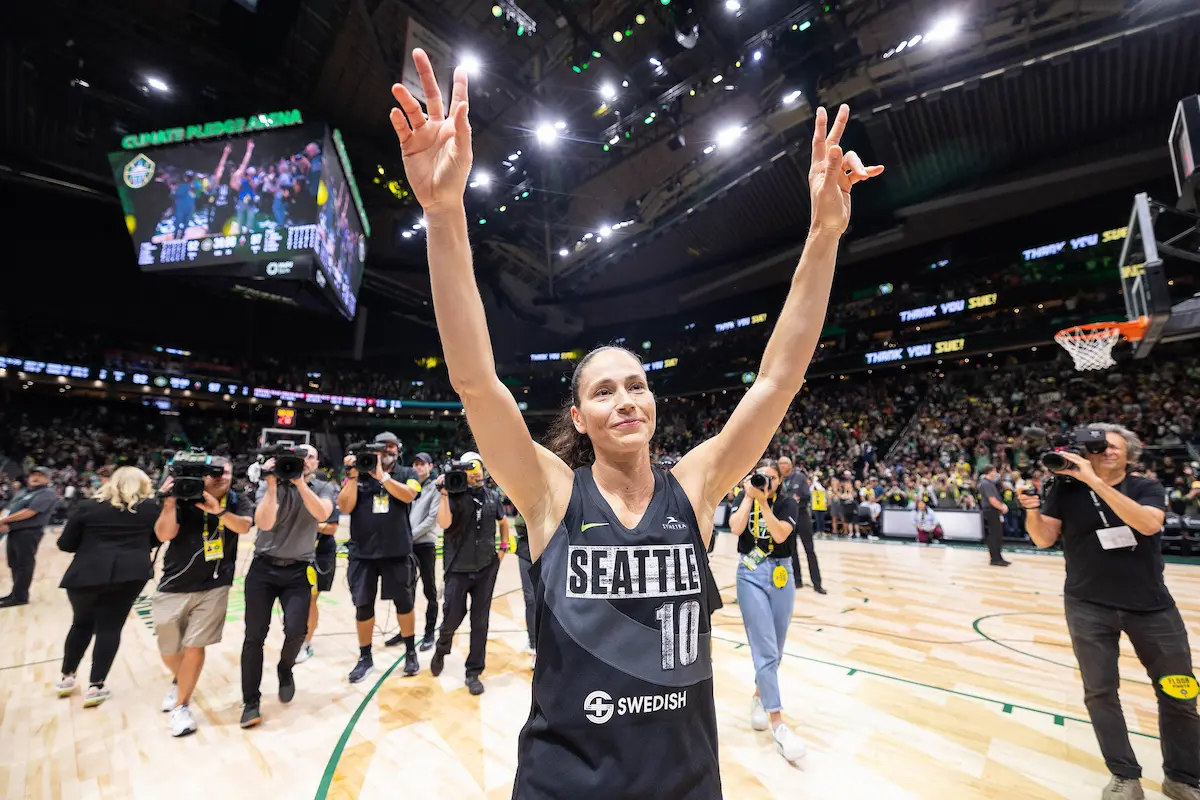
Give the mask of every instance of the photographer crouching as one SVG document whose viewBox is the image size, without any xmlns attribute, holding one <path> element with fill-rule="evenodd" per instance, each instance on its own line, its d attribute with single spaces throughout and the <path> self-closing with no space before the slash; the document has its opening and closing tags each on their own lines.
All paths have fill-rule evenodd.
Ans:
<svg viewBox="0 0 1200 800">
<path fill-rule="evenodd" d="M 335 498 L 332 487 L 326 484 L 318 494 L 310 485 L 319 462 L 317 450 L 310 445 L 298 445 L 293 449 L 278 447 L 262 451 L 261 455 L 271 455 L 261 468 L 266 480 L 259 486 L 255 519 L 258 530 L 253 560 L 245 578 L 245 639 L 241 656 L 241 671 L 244 708 L 240 724 L 245 729 L 261 723 L 260 707 L 263 649 L 269 630 L 273 605 L 278 598 L 283 609 L 284 641 L 277 669 L 280 701 L 287 704 L 294 698 L 295 686 L 292 670 L 297 655 L 303 645 L 307 629 L 310 596 L 316 588 L 315 547 L 319 524 L 331 517 Z"/>
<path fill-rule="evenodd" d="M 397 465 L 401 445 L 394 433 L 386 432 L 376 436 L 374 445 L 352 444 L 344 462 L 350 473 L 337 497 L 337 507 L 350 518 L 349 558 L 347 574 L 352 600 L 356 608 L 356 627 L 360 656 L 349 676 L 350 683 L 357 683 L 373 671 L 372 639 L 375 620 L 374 604 L 378 587 L 382 583 L 381 599 L 394 601 L 401 634 L 386 642 L 387 647 L 404 642 L 406 649 L 404 676 L 415 676 L 420 670 L 414 638 L 415 615 L 414 610 L 416 569 L 409 515 L 411 502 L 422 492 L 415 470 Z"/>
<path fill-rule="evenodd" d="M 1137 461 L 1142 446 L 1134 433 L 1119 425 L 1093 424 L 1072 434 L 1073 442 L 1084 446 L 1085 456 L 1069 452 L 1046 453 L 1041 462 L 1059 476 L 1047 490 L 1044 506 L 1033 488 L 1024 491 L 1019 499 L 1026 510 L 1026 530 L 1037 547 L 1049 548 L 1062 536 L 1066 566 L 1065 605 L 1066 622 L 1083 681 L 1085 703 L 1112 780 L 1102 795 L 1103 800 L 1135 800 L 1145 797 L 1140 783 L 1141 770 L 1130 744 L 1118 693 L 1121 631 L 1126 633 L 1154 685 L 1158 703 L 1164 770 L 1163 794 L 1174 800 L 1200 800 L 1200 721 L 1196 706 L 1197 689 L 1186 628 L 1164 581 L 1160 536 L 1167 506 L 1165 488 L 1154 480 L 1127 474 L 1127 465 Z"/>
<path fill-rule="evenodd" d="M 437 522 L 444 531 L 444 605 L 443 620 L 431 665 L 432 675 L 439 676 L 443 670 L 445 657 L 451 650 L 454 636 L 467 612 L 467 598 L 470 597 L 470 647 L 465 667 L 466 685 L 472 695 L 481 695 L 485 689 L 479 677 L 484 672 L 491 602 L 500 562 L 509 545 L 509 530 L 499 492 L 484 486 L 485 476 L 481 457 L 475 451 L 462 454 L 458 463 L 451 464 L 435 482 L 441 493 Z M 497 555 L 495 539 L 497 521 L 500 525 L 501 549 Z"/>
</svg>

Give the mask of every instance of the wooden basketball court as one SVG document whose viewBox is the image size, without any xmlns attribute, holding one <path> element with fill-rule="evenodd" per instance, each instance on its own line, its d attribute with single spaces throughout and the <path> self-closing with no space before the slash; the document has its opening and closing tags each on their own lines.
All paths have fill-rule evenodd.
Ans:
<svg viewBox="0 0 1200 800">
<path fill-rule="evenodd" d="M 794 768 L 777 755 L 768 733 L 753 732 L 747 720 L 754 673 L 734 593 L 733 538 L 722 536 L 713 566 L 727 604 L 714 618 L 714 655 L 725 797 L 743 798 L 1074 798 L 1095 800 L 1108 777 L 1089 723 L 1062 613 L 1063 560 L 1058 555 L 1012 554 L 1008 569 L 991 568 L 985 550 L 818 541 L 828 596 L 799 592 L 781 677 L 786 717 L 809 746 L 808 758 Z M 342 574 L 323 601 L 315 658 L 296 668 L 297 697 L 289 707 L 278 704 L 272 663 L 282 636 L 280 623 L 272 628 L 264 680 L 263 726 L 247 732 L 240 729 L 239 655 L 243 635 L 240 584 L 235 587 L 223 643 L 211 648 L 192 706 L 201 729 L 190 738 L 172 739 L 159 703 L 170 682 L 157 654 L 147 608 L 132 614 L 109 683 L 114 697 L 97 709 L 83 709 L 81 694 L 59 701 L 53 691 L 70 614 L 65 594 L 56 587 L 69 559 L 47 534 L 40 553 L 32 605 L 0 611 L 0 798 L 130 798 L 230 800 L 273 798 L 510 798 L 518 734 L 528 712 L 530 675 L 517 566 L 509 556 L 495 591 L 484 696 L 471 698 L 462 682 L 464 636 L 439 679 L 430 676 L 425 652 L 419 677 L 405 679 L 393 668 L 403 654 L 376 641 L 376 673 L 356 686 L 345 679 L 357 656 L 352 608 Z M 1144 672 L 1125 642 L 1122 698 L 1149 796 L 1157 797 L 1162 776 L 1154 695 Z M 1195 642 L 1200 641 L 1200 568 L 1168 564 L 1167 578 Z M 239 574 L 249 566 L 250 544 L 243 541 Z"/>
</svg>

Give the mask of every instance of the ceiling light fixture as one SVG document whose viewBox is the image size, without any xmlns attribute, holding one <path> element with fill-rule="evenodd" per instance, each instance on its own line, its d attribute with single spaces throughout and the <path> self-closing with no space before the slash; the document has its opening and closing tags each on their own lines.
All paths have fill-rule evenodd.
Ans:
<svg viewBox="0 0 1200 800">
<path fill-rule="evenodd" d="M 732 126 L 719 131 L 716 138 L 716 144 L 719 146 L 725 146 L 737 140 L 745 130 L 745 126 Z"/>
<path fill-rule="evenodd" d="M 470 54 L 465 54 L 460 61 L 460 65 L 468 75 L 474 76 L 478 74 L 481 68 L 481 63 L 476 55 Z"/>
<path fill-rule="evenodd" d="M 719 84 L 723 79 L 723 74 L 716 74 L 712 79 L 712 83 Z"/>
<path fill-rule="evenodd" d="M 738 12 L 741 8 L 741 3 L 737 0 L 725 0 L 724 6 L 726 10 L 732 12 Z"/>
<path fill-rule="evenodd" d="M 801 90 L 795 90 L 784 96 L 784 104 L 790 104 L 796 101 L 802 94 Z"/>
<path fill-rule="evenodd" d="M 166 93 L 170 92 L 170 87 L 164 81 L 157 77 L 149 76 L 146 79 L 148 87 L 160 92 Z"/>
</svg>

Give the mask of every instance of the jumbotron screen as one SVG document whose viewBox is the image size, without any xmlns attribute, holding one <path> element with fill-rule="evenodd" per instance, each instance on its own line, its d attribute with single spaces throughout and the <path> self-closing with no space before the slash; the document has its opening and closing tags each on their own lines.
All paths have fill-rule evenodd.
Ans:
<svg viewBox="0 0 1200 800">
<path fill-rule="evenodd" d="M 262 127 L 244 134 L 161 145 L 156 141 L 185 138 L 163 136 L 179 129 L 156 132 L 146 147 L 137 145 L 148 136 L 126 137 L 124 150 L 109 156 L 139 266 L 143 271 L 284 280 L 312 280 L 330 297 L 343 315 L 353 318 L 366 252 L 366 242 L 354 192 L 332 138 L 324 124 L 303 124 L 278 128 Z M 311 256 L 315 254 L 319 272 L 311 268 Z"/>
</svg>

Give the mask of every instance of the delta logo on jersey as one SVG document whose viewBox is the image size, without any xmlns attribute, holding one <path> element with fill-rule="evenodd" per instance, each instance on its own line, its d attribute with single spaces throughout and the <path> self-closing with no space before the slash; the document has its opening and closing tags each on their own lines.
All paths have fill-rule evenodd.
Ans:
<svg viewBox="0 0 1200 800">
<path fill-rule="evenodd" d="M 608 546 L 592 546 L 572 545 L 569 549 L 567 564 L 567 596 L 592 599 L 659 598 L 695 595 L 702 589 L 697 556 L 692 543 L 678 545 Z"/>
<path fill-rule="evenodd" d="M 642 695 L 617 698 L 616 702 L 607 692 L 599 690 L 590 693 L 585 699 L 583 706 L 586 718 L 594 724 L 603 725 L 616 716 L 625 716 L 675 710 L 685 708 L 687 703 L 687 690 L 683 690 L 655 695 Z"/>
</svg>

